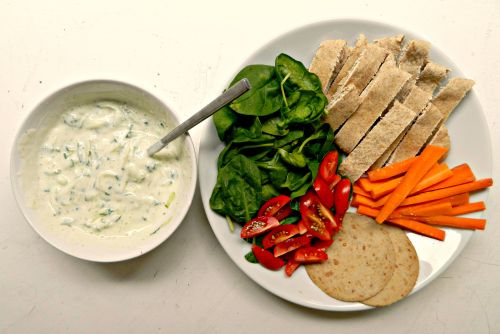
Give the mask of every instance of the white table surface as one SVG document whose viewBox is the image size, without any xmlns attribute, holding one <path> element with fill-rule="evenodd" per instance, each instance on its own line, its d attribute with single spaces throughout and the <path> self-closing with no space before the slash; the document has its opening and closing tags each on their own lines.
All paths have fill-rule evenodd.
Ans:
<svg viewBox="0 0 500 334">
<path fill-rule="evenodd" d="M 400 333 L 500 333 L 500 204 L 498 187 L 492 188 L 488 205 L 486 231 L 476 233 L 464 251 L 445 273 L 420 292 L 390 307 L 365 312 L 341 313 L 315 311 L 292 304 L 270 294 L 245 276 L 230 260 L 219 245 L 210 228 L 197 191 L 190 211 L 183 223 L 169 240 L 153 252 L 125 263 L 99 264 L 78 260 L 62 253 L 43 241 L 24 220 L 16 205 L 10 188 L 9 155 L 16 130 L 32 107 L 55 89 L 82 79 L 109 78 L 135 83 L 164 98 L 186 118 L 216 95 L 245 58 L 269 39 L 297 26 L 317 20 L 339 17 L 353 17 L 377 20 L 404 27 L 423 36 L 446 52 L 467 76 L 476 80 L 475 90 L 481 100 L 490 129 L 494 152 L 494 178 L 499 182 L 500 102 L 500 4 L 497 0 L 459 1 L 256 1 L 96 1 L 2 1 L 0 5 L 0 110 L 2 117 L 0 140 L 0 332 L 11 333 L 270 333 Z M 194 129 L 193 135 L 198 146 L 201 134 Z"/>
</svg>

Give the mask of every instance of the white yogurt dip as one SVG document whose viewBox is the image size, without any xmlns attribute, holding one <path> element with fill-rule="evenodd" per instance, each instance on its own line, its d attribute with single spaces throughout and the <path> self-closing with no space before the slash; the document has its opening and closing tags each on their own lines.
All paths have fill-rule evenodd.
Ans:
<svg viewBox="0 0 500 334">
<path fill-rule="evenodd" d="M 95 103 L 85 104 L 65 110 L 48 130 L 42 140 L 35 145 L 37 152 L 32 153 L 35 129 L 28 131 L 20 144 L 21 154 L 36 154 L 36 165 L 25 164 L 21 169 L 19 174 L 30 199 L 32 209 L 42 216 L 48 224 L 61 229 L 74 229 L 103 237 L 123 237 L 148 229 L 149 233 L 155 233 L 162 225 L 157 222 L 168 222 L 167 216 L 169 204 L 179 192 L 179 175 L 183 169 L 188 169 L 189 160 L 181 158 L 182 152 L 179 143 L 174 142 L 153 158 L 147 155 L 147 148 L 172 128 L 172 124 L 167 124 L 157 115 L 122 103 L 110 101 L 100 101 Z"/>
</svg>

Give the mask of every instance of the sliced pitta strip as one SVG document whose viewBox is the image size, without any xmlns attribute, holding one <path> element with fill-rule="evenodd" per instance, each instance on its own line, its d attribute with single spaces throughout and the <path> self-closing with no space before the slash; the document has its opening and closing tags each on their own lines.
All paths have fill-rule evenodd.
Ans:
<svg viewBox="0 0 500 334">
<path fill-rule="evenodd" d="M 390 145 L 416 117 L 416 113 L 396 101 L 394 105 L 373 128 L 360 143 L 342 162 L 339 167 L 340 174 L 348 177 L 353 182 L 360 178 L 387 149 Z"/>
<path fill-rule="evenodd" d="M 433 145 L 447 148 L 448 150 L 446 154 L 440 160 L 444 160 L 448 154 L 451 148 L 451 142 L 449 134 L 447 129 L 445 125 L 443 123 L 439 128 L 438 130 L 433 136 L 429 142 L 429 145 Z"/>
<path fill-rule="evenodd" d="M 401 57 L 399 61 L 399 67 L 404 70 L 411 74 L 412 76 L 404 86 L 398 94 L 396 98 L 398 101 L 403 102 L 411 91 L 414 84 L 416 83 L 420 73 L 421 69 L 427 60 L 430 47 L 430 43 L 425 41 L 417 40 L 411 40 L 402 52 Z"/>
<path fill-rule="evenodd" d="M 359 95 L 359 91 L 355 87 L 354 85 L 348 85 L 343 88 L 328 105 L 326 108 L 327 114 L 324 119 L 324 122 L 328 123 L 334 132 L 344 124 L 347 119 L 352 115 L 359 106 L 361 102 L 361 99 Z"/>
<path fill-rule="evenodd" d="M 427 60 L 430 47 L 430 43 L 426 41 L 418 40 L 411 40 L 406 46 L 402 52 L 401 56 L 399 60 L 399 67 L 413 75 L 417 75 L 420 73 L 421 69 Z"/>
<path fill-rule="evenodd" d="M 388 54 L 386 50 L 373 44 L 368 44 L 347 75 L 339 84 L 339 89 L 352 83 L 361 93 L 373 78 L 386 58 Z"/>
<path fill-rule="evenodd" d="M 400 300 L 409 294 L 415 285 L 419 274 L 419 262 L 416 250 L 404 231 L 399 228 L 383 224 L 392 242 L 395 254 L 395 270 L 390 280 L 382 290 L 374 296 L 362 302 L 367 305 L 380 307 L 392 304 Z"/>
<path fill-rule="evenodd" d="M 342 230 L 335 236 L 335 242 L 327 249 L 328 260 L 322 263 L 307 265 L 306 270 L 313 283 L 317 285 L 323 292 L 336 299 L 346 301 L 360 301 L 365 300 L 375 295 L 384 288 L 391 278 L 394 272 L 395 254 L 393 245 L 386 229 L 378 224 L 371 218 L 347 212 L 344 217 Z"/>
<path fill-rule="evenodd" d="M 344 40 L 325 40 L 319 46 L 309 68 L 309 71 L 316 74 L 322 83 L 323 91 L 326 92 L 335 78 L 340 69 L 341 64 L 347 48 L 347 42 Z"/>
<path fill-rule="evenodd" d="M 422 112 L 406 134 L 388 161 L 389 164 L 401 161 L 411 157 L 416 156 L 421 149 L 436 131 L 442 120 L 442 115 L 439 109 L 437 109 L 431 102 Z"/>
<path fill-rule="evenodd" d="M 439 85 L 442 80 L 446 78 L 450 70 L 443 66 L 432 62 L 428 62 L 425 66 L 421 72 L 417 81 L 417 86 L 423 90 L 432 94 L 436 89 Z"/>
<path fill-rule="evenodd" d="M 435 106 L 441 111 L 445 122 L 451 113 L 465 96 L 468 93 L 475 83 L 473 80 L 462 78 L 451 78 L 444 88 L 440 90 L 436 97 L 432 101 Z"/>
<path fill-rule="evenodd" d="M 398 57 L 401 51 L 401 48 L 404 37 L 404 35 L 400 34 L 402 35 L 398 35 L 386 37 L 374 40 L 374 43 L 379 46 L 386 49 L 388 51 L 396 57 Z"/>
<path fill-rule="evenodd" d="M 354 47 L 349 54 L 338 74 L 331 85 L 329 90 L 327 94 L 326 94 L 328 99 L 331 99 L 335 93 L 339 90 L 339 84 L 347 75 L 353 66 L 360 56 L 366 46 L 369 43 L 364 34 L 360 34 L 358 38 Z"/>
<path fill-rule="evenodd" d="M 369 89 L 365 90 L 362 95 L 363 100 L 359 107 L 341 128 L 335 138 L 335 142 L 343 151 L 348 153 L 352 151 L 392 101 L 403 85 L 409 79 L 410 75 L 406 72 L 392 65 L 387 66 L 382 66 L 370 85 Z M 379 156 L 383 153 L 384 152 L 380 152 Z"/>
<path fill-rule="evenodd" d="M 430 93 L 424 91 L 415 85 L 414 84 L 403 104 L 406 107 L 414 111 L 418 115 L 425 107 L 430 100 L 432 96 Z M 385 165 L 391 156 L 395 149 L 396 149 L 411 126 L 411 123 L 397 138 L 389 147 L 376 161 L 369 169 L 374 169 L 379 168 Z"/>
</svg>

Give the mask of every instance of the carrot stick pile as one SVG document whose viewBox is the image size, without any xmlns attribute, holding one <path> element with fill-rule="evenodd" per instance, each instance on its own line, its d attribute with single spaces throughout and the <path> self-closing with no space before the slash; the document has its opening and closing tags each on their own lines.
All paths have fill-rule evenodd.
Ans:
<svg viewBox="0 0 500 334">
<path fill-rule="evenodd" d="M 456 216 L 460 215 L 485 210 L 484 202 L 469 203 L 469 193 L 492 186 L 493 182 L 491 178 L 476 180 L 471 168 L 465 163 L 450 169 L 446 164 L 438 162 L 446 152 L 445 148 L 429 145 L 418 156 L 378 169 L 369 172 L 367 177 L 359 179 L 353 186 L 354 195 L 351 205 L 357 207 L 357 213 L 375 218 L 378 223 L 388 222 L 414 232 L 440 240 L 445 240 L 445 231 L 435 226 L 442 226 L 469 229 L 485 229 L 486 220 Z"/>
</svg>

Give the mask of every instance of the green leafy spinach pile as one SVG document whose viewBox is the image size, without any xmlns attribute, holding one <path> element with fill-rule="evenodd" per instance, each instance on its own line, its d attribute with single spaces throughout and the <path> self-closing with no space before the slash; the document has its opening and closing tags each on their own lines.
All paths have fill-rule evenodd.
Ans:
<svg viewBox="0 0 500 334">
<path fill-rule="evenodd" d="M 216 212 L 241 224 L 254 217 L 263 203 L 270 198 L 282 194 L 296 198 L 306 193 L 316 176 L 319 164 L 326 153 L 334 149 L 332 129 L 321 121 L 327 103 L 319 78 L 314 74 L 309 72 L 302 63 L 285 54 L 279 54 L 275 60 L 275 66 L 261 65 L 249 65 L 242 69 L 231 82 L 230 87 L 243 78 L 249 78 L 252 89 L 213 115 L 213 119 L 219 137 L 226 145 L 218 159 L 218 177 L 210 199 L 210 206 Z"/>
</svg>

